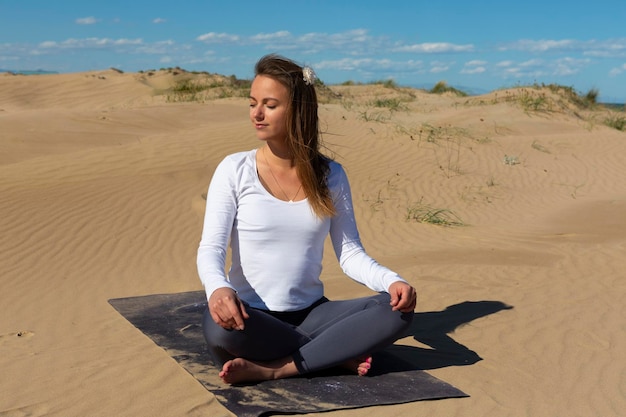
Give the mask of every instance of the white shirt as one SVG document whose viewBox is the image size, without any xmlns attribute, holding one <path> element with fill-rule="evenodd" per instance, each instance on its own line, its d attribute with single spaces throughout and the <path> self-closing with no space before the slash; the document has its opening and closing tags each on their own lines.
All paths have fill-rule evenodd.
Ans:
<svg viewBox="0 0 626 417">
<path fill-rule="evenodd" d="M 198 272 L 208 298 L 217 288 L 226 287 L 234 289 L 242 300 L 257 308 L 279 311 L 294 311 L 306 308 L 325 294 L 320 278 L 325 237 L 330 234 L 335 253 L 344 272 L 353 279 L 378 292 L 385 291 L 394 281 L 403 281 L 396 273 L 379 264 L 367 255 L 360 241 L 355 221 L 348 179 L 341 165 L 331 160 L 328 184 L 336 211 L 336 216 L 321 219 L 314 214 L 307 199 L 294 202 L 283 201 L 270 194 L 261 183 L 257 173 L 255 150 L 229 155 L 218 165 L 209 186 L 204 224 L 197 257 Z M 229 241 L 232 249 L 232 263 L 229 272 L 225 273 L 226 252 Z"/>
</svg>

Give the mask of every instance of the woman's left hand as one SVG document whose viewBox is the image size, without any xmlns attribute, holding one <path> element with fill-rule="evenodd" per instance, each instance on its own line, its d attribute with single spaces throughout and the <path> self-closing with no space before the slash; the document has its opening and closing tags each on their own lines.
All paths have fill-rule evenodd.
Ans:
<svg viewBox="0 0 626 417">
<path fill-rule="evenodd" d="M 393 311 L 400 311 L 404 313 L 414 311 L 416 305 L 417 295 L 414 288 L 405 282 L 397 281 L 390 285 L 388 291 L 391 297 L 391 305 Z"/>
</svg>

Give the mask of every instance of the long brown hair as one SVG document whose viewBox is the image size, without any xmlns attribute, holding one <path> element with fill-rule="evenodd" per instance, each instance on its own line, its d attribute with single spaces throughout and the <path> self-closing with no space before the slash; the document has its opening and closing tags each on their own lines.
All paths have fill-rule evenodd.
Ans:
<svg viewBox="0 0 626 417">
<path fill-rule="evenodd" d="M 335 215 L 335 210 L 327 183 L 330 159 L 320 152 L 320 137 L 318 117 L 318 103 L 314 83 L 308 84 L 304 82 L 303 68 L 291 60 L 275 54 L 263 56 L 255 65 L 255 76 L 263 75 L 278 81 L 286 87 L 290 95 L 289 114 L 287 121 L 288 136 L 286 142 L 293 158 L 297 173 L 309 202 L 315 214 L 321 218 Z"/>
</svg>

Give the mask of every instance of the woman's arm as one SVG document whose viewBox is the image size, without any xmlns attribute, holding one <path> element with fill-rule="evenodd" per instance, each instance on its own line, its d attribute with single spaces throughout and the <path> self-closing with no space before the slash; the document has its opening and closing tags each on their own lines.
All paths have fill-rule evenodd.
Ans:
<svg viewBox="0 0 626 417">
<path fill-rule="evenodd" d="M 340 165 L 335 164 L 333 173 L 329 180 L 335 206 L 336 214 L 331 220 L 330 234 L 334 249 L 341 267 L 345 273 L 353 279 L 367 286 L 371 289 L 378 292 L 383 291 L 390 292 L 390 286 L 397 281 L 409 285 L 398 274 L 379 264 L 367 254 L 360 240 L 355 219 L 349 182 L 345 173 Z"/>
<path fill-rule="evenodd" d="M 223 328 L 239 330 L 244 330 L 244 320 L 249 318 L 244 305 L 237 295 L 235 290 L 226 278 L 225 269 L 226 254 L 237 210 L 237 204 L 236 169 L 227 157 L 217 167 L 210 184 L 207 195 L 207 202 L 202 235 L 197 256 L 197 265 L 200 278 L 205 288 L 210 313 L 214 321 Z"/>
<path fill-rule="evenodd" d="M 197 267 L 199 276 L 204 286 L 208 299 L 216 289 L 224 287 L 234 289 L 226 278 L 225 267 L 227 249 L 237 209 L 237 204 L 235 180 L 235 170 L 230 160 L 226 158 L 217 166 L 208 189 L 206 206 L 202 234 L 197 254 Z"/>
</svg>

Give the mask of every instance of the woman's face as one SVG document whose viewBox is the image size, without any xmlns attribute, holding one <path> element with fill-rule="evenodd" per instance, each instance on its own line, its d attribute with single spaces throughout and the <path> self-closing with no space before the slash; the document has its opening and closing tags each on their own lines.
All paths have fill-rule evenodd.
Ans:
<svg viewBox="0 0 626 417">
<path fill-rule="evenodd" d="M 255 77 L 251 87 L 250 96 L 250 117 L 257 134 L 258 139 L 265 141 L 284 141 L 287 136 L 287 125 L 289 97 L 288 91 L 286 87 L 272 78 L 260 75 Z"/>
</svg>

